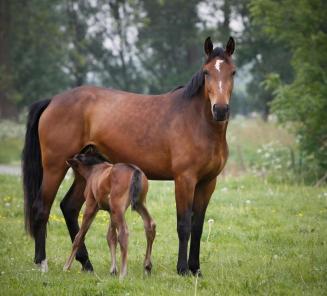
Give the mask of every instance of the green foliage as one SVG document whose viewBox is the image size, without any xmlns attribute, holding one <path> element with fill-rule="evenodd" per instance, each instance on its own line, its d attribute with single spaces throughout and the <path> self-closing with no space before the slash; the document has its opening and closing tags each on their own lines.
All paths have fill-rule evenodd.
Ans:
<svg viewBox="0 0 327 296">
<path fill-rule="evenodd" d="M 201 248 L 201 257 L 203 277 L 198 279 L 196 295 L 324 295 L 327 288 L 326 274 L 327 200 L 327 187 L 317 188 L 301 186 L 278 185 L 265 182 L 261 178 L 249 177 L 237 179 L 223 179 L 219 181 L 207 211 L 204 227 Z M 195 277 L 179 277 L 175 271 L 178 247 L 173 182 L 151 182 L 147 202 L 148 207 L 157 224 L 157 234 L 153 249 L 153 271 L 151 277 L 144 277 L 142 270 L 143 258 L 145 251 L 145 238 L 142 220 L 135 212 L 127 211 L 126 215 L 130 233 L 129 246 L 128 277 L 122 282 L 109 275 L 110 259 L 106 238 L 108 223 L 108 214 L 103 211 L 99 212 L 86 237 L 86 241 L 91 259 L 95 268 L 95 273 L 87 274 L 80 271 L 80 264 L 75 261 L 70 272 L 64 273 L 61 269 L 71 250 L 71 241 L 59 205 L 72 180 L 68 178 L 60 189 L 53 205 L 48 226 L 47 251 L 49 270 L 48 274 L 41 274 L 33 263 L 34 243 L 24 232 L 22 196 L 20 178 L 0 175 L 0 257 L 0 286 L 6 295 L 172 295 L 194 295 L 195 287 Z M 208 219 L 214 220 L 209 237 Z"/>
<path fill-rule="evenodd" d="M 265 32 L 269 37 L 274 38 L 285 44 L 292 52 L 292 64 L 295 74 L 294 80 L 290 83 L 276 84 L 275 93 L 276 97 L 272 105 L 281 122 L 285 123 L 292 122 L 305 158 L 310 160 L 305 164 L 310 167 L 310 163 L 319 168 L 316 173 L 319 177 L 326 173 L 327 167 L 327 95 L 327 34 L 325 17 L 327 13 L 327 2 L 317 0 L 313 1 L 305 0 L 300 1 L 288 0 L 282 5 L 274 1 L 266 0 L 252 2 L 252 13 L 257 23 L 262 25 Z"/>
<path fill-rule="evenodd" d="M 196 25 L 199 21 L 196 11 L 196 5 L 201 1 L 195 0 L 162 1 L 142 0 L 146 16 L 144 24 L 140 31 L 139 35 L 138 46 L 143 53 L 141 57 L 142 65 L 146 71 L 147 83 L 150 92 L 156 93 L 160 93 L 168 91 L 179 85 L 186 83 L 199 68 L 204 58 L 203 45 L 204 39 L 200 38 Z"/>
<path fill-rule="evenodd" d="M 255 18 L 253 15 L 253 8 L 250 1 L 242 1 L 243 6 L 239 6 L 240 14 L 243 20 L 244 28 L 238 39 L 239 43 L 237 54 L 237 62 L 239 67 L 241 66 L 248 65 L 249 71 L 251 78 L 246 87 L 247 95 L 246 101 L 248 105 L 248 110 L 256 110 L 263 114 L 263 116 L 266 120 L 270 112 L 270 103 L 273 98 L 273 91 L 264 87 L 262 83 L 267 77 L 272 72 L 278 73 L 282 82 L 288 82 L 292 80 L 293 73 L 290 64 L 291 52 L 283 43 L 275 39 L 269 39 L 263 31 L 261 25 L 257 23 Z"/>
<path fill-rule="evenodd" d="M 15 1 L 10 1 L 10 32 L 10 66 L 13 83 L 12 87 L 15 93 L 10 99 L 15 101 L 20 107 L 29 104 L 34 101 L 52 95 L 60 90 L 67 88 L 69 84 L 69 76 L 61 69 L 66 62 L 67 53 L 66 53 L 64 33 L 60 29 L 63 19 L 62 14 L 59 9 L 59 0 L 49 2 L 37 0 L 25 1 Z"/>
</svg>

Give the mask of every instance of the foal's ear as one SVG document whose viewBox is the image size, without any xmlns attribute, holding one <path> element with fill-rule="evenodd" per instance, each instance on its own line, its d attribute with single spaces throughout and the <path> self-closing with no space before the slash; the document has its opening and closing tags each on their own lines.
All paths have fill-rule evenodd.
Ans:
<svg viewBox="0 0 327 296">
<path fill-rule="evenodd" d="M 210 37 L 207 37 L 204 43 L 204 50 L 207 56 L 208 56 L 212 53 L 213 49 L 213 44 Z"/>
<path fill-rule="evenodd" d="M 231 56 L 233 53 L 235 49 L 235 42 L 233 38 L 231 37 L 230 37 L 227 43 L 225 51 L 227 54 Z"/>
<path fill-rule="evenodd" d="M 97 151 L 95 147 L 93 146 L 95 145 L 88 145 L 82 149 L 81 153 L 88 154 L 92 154 L 96 152 Z"/>
<path fill-rule="evenodd" d="M 73 159 L 68 159 L 66 162 L 70 167 L 75 168 L 78 166 L 77 161 L 76 160 L 72 158 Z"/>
</svg>

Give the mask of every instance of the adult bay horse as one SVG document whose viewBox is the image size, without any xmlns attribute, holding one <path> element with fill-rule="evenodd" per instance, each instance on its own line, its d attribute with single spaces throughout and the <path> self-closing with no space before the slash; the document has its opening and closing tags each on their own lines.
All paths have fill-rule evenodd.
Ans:
<svg viewBox="0 0 327 296">
<path fill-rule="evenodd" d="M 205 61 L 200 70 L 194 75 L 186 86 L 161 95 L 144 95 L 91 86 L 78 87 L 55 96 L 50 100 L 41 101 L 32 105 L 29 111 L 23 156 L 23 173 L 25 212 L 25 225 L 27 230 L 35 240 L 35 263 L 40 265 L 42 271 L 48 270 L 45 247 L 46 237 L 46 227 L 51 207 L 59 187 L 68 169 L 67 160 L 90 144 L 94 145 L 114 163 L 121 162 L 132 163 L 141 168 L 149 179 L 162 180 L 174 180 L 177 215 L 177 228 L 179 243 L 177 270 L 178 274 L 186 274 L 189 270 L 194 274 L 200 271 L 199 255 L 200 251 L 200 242 L 206 209 L 216 184 L 216 179 L 226 163 L 228 152 L 226 136 L 229 114 L 229 103 L 233 87 L 233 76 L 235 72 L 232 56 L 235 46 L 234 40 L 230 37 L 225 48 L 214 47 L 209 36 L 204 42 Z M 72 241 L 79 230 L 78 215 L 84 200 L 83 194 L 85 182 L 77 175 L 71 187 L 61 203 L 61 207 Z M 85 270 L 93 270 L 84 243 L 77 252 L 76 257 Z M 191 236 L 191 241 L 188 259 L 188 243 Z"/>
</svg>

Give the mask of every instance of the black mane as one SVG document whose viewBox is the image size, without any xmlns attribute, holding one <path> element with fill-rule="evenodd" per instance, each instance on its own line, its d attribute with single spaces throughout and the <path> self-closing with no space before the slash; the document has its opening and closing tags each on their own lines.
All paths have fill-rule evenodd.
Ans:
<svg viewBox="0 0 327 296">
<path fill-rule="evenodd" d="M 194 74 L 190 80 L 186 85 L 183 92 L 183 96 L 187 98 L 190 98 L 197 94 L 202 87 L 204 83 L 204 74 L 201 68 L 199 71 Z M 223 48 L 217 47 L 216 47 L 207 58 L 205 62 L 205 64 L 209 63 L 210 61 L 216 57 L 220 57 L 225 60 L 226 54 Z M 179 87 L 174 90 L 181 88 Z"/>
</svg>

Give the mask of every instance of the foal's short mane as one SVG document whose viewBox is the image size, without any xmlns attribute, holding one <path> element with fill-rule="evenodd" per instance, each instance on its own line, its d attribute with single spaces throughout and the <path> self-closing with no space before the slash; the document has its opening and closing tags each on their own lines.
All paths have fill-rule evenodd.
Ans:
<svg viewBox="0 0 327 296">
<path fill-rule="evenodd" d="M 199 91 L 202 87 L 204 83 L 204 74 L 201 68 L 199 71 L 194 74 L 190 80 L 186 85 L 184 88 L 183 93 L 183 97 L 187 98 L 191 98 L 199 92 Z M 207 58 L 205 62 L 205 64 L 209 63 L 210 61 L 216 57 L 220 57 L 225 60 L 226 58 L 226 54 L 223 48 L 217 47 L 216 47 Z"/>
<path fill-rule="evenodd" d="M 88 145 L 82 149 L 77 157 L 84 165 L 89 166 L 99 164 L 105 162 L 111 163 L 110 162 L 104 155 L 103 155 L 98 151 L 94 145 Z M 80 156 L 84 156 L 83 158 Z"/>
</svg>

